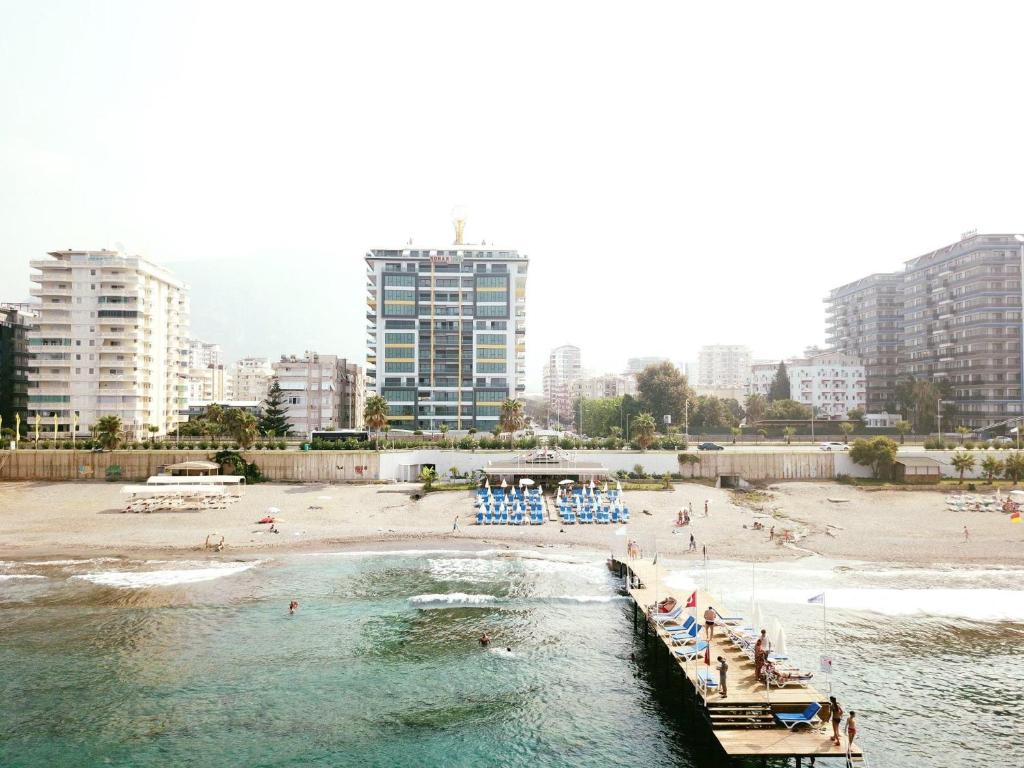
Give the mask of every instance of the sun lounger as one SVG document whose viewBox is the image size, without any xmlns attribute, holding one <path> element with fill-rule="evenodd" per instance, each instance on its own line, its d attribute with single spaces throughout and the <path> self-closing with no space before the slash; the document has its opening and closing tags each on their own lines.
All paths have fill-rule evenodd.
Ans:
<svg viewBox="0 0 1024 768">
<path fill-rule="evenodd" d="M 485 513 L 482 511 L 478 511 L 476 514 L 476 522 L 479 526 L 479 524 L 484 524 L 485 517 Z"/>
<path fill-rule="evenodd" d="M 774 713 L 775 719 L 789 729 L 793 729 L 797 725 L 804 724 L 813 725 L 821 708 L 820 704 L 816 702 L 812 702 L 800 713 Z"/>
<path fill-rule="evenodd" d="M 717 678 L 711 672 L 706 669 L 697 669 L 697 680 L 698 690 L 707 694 L 709 690 L 717 688 L 718 684 Z"/>
<path fill-rule="evenodd" d="M 698 624 L 693 623 L 685 630 L 671 634 L 670 639 L 673 645 L 685 645 L 699 638 L 701 628 Z"/>
<path fill-rule="evenodd" d="M 715 613 L 718 619 L 728 625 L 732 625 L 734 626 L 744 621 L 743 617 L 732 617 L 724 616 L 716 610 Z"/>
<path fill-rule="evenodd" d="M 656 612 L 651 614 L 652 619 L 659 622 L 665 622 L 674 620 L 681 616 L 683 611 L 682 607 L 677 605 L 677 607 L 671 611 L 666 613 L 658 613 Z"/>
<path fill-rule="evenodd" d="M 676 657 L 685 661 L 691 661 L 703 655 L 708 646 L 706 641 L 701 640 L 693 648 L 682 648 L 674 649 L 673 653 Z"/>
</svg>

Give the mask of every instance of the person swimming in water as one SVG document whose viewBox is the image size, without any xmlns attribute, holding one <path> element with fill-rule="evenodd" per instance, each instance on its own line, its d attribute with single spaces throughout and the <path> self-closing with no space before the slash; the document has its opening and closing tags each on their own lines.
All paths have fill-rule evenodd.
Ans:
<svg viewBox="0 0 1024 768">
<path fill-rule="evenodd" d="M 491 639 L 489 635 L 485 632 L 480 636 L 479 641 L 482 646 L 486 646 L 489 645 Z"/>
<path fill-rule="evenodd" d="M 292 616 L 298 611 L 299 605 L 298 601 L 292 600 L 289 605 L 289 612 Z"/>
</svg>

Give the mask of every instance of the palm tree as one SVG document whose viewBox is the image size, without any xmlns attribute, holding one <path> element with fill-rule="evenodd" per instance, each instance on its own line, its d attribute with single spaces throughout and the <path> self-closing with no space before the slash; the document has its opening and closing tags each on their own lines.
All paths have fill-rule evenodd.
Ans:
<svg viewBox="0 0 1024 768">
<path fill-rule="evenodd" d="M 1004 467 L 1004 463 L 995 456 L 985 456 L 981 463 L 981 468 L 989 483 L 991 484 L 996 476 L 1002 474 Z"/>
<path fill-rule="evenodd" d="M 1018 450 L 1007 455 L 1003 463 L 1004 477 L 1011 480 L 1015 486 L 1023 474 L 1024 476 L 1024 455 Z"/>
<path fill-rule="evenodd" d="M 900 443 L 905 444 L 905 435 L 912 430 L 911 422 L 902 419 L 895 424 L 895 428 L 900 436 Z"/>
<path fill-rule="evenodd" d="M 975 466 L 976 461 L 973 454 L 961 451 L 957 451 L 951 458 L 951 464 L 959 473 L 959 485 L 963 484 L 964 472 L 972 470 Z"/>
<path fill-rule="evenodd" d="M 964 441 L 966 435 L 971 431 L 970 428 L 964 425 L 959 425 L 956 429 L 960 436 L 960 444 L 963 445 Z"/>
<path fill-rule="evenodd" d="M 429 493 L 432 489 L 433 483 L 437 481 L 438 477 L 436 470 L 430 466 L 426 466 L 421 469 L 419 477 L 420 480 L 423 484 L 423 490 Z"/>
<path fill-rule="evenodd" d="M 499 420 L 499 424 L 503 432 L 510 433 L 510 443 L 515 432 L 523 428 L 524 423 L 523 412 L 523 405 L 520 400 L 513 398 L 509 398 L 502 403 Z"/>
<path fill-rule="evenodd" d="M 230 437 L 244 449 L 250 448 L 258 435 L 258 422 L 254 415 L 238 408 L 231 408 L 226 411 L 223 417 L 223 422 Z"/>
<path fill-rule="evenodd" d="M 792 436 L 795 434 L 795 428 L 791 426 L 784 427 L 783 433 L 786 439 L 787 445 L 790 445 Z"/>
<path fill-rule="evenodd" d="M 651 413 L 641 413 L 633 419 L 632 424 L 635 436 L 635 441 L 640 447 L 642 451 L 646 451 L 653 441 L 656 430 L 656 423 Z"/>
<path fill-rule="evenodd" d="M 739 427 L 731 427 L 730 431 L 732 435 L 732 443 L 735 445 L 737 441 L 737 437 L 742 434 L 742 429 Z"/>
<path fill-rule="evenodd" d="M 384 397 L 380 395 L 372 395 L 366 399 L 363 416 L 366 426 L 377 433 L 376 440 L 378 450 L 379 448 L 379 432 L 388 425 L 389 407 L 388 403 Z"/>
<path fill-rule="evenodd" d="M 853 431 L 854 427 L 851 423 L 847 422 L 842 422 L 839 426 L 840 430 L 844 436 L 844 443 L 848 444 L 848 440 L 849 436 Z"/>
<path fill-rule="evenodd" d="M 449 427 L 447 423 L 442 423 L 439 428 L 442 436 L 442 447 L 446 446 L 446 437 L 449 430 Z"/>
<path fill-rule="evenodd" d="M 100 418 L 97 423 L 93 426 L 92 432 L 96 435 L 102 447 L 112 451 L 117 448 L 122 438 L 123 430 L 123 425 L 120 418 L 113 415 L 109 415 Z"/>
</svg>

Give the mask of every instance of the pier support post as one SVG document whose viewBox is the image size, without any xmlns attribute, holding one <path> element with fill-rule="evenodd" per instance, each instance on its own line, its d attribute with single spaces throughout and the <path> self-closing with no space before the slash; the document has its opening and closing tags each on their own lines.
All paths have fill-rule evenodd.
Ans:
<svg viewBox="0 0 1024 768">
<path fill-rule="evenodd" d="M 802 759 L 800 756 L 796 756 L 795 759 L 796 768 L 801 768 L 802 763 Z"/>
<path fill-rule="evenodd" d="M 633 609 L 633 628 L 635 633 L 637 626 L 637 616 L 638 608 L 636 602 L 634 602 Z"/>
</svg>

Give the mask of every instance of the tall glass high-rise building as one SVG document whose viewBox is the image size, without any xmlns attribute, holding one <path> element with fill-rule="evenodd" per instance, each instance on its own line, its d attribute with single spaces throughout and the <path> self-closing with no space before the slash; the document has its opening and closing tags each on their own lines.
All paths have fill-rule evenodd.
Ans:
<svg viewBox="0 0 1024 768">
<path fill-rule="evenodd" d="M 490 431 L 497 425 L 502 401 L 525 391 L 525 297 L 528 257 L 513 250 L 461 243 L 442 248 L 407 247 L 396 249 L 376 249 L 366 252 L 368 303 L 368 387 L 389 401 L 391 425 L 396 428 L 435 430 L 445 423 L 450 429 Z"/>
</svg>

